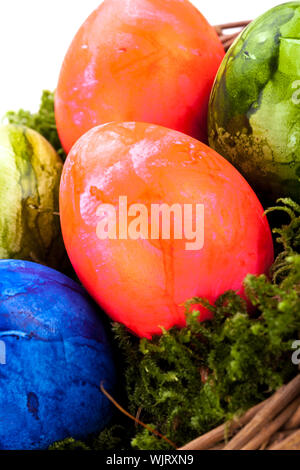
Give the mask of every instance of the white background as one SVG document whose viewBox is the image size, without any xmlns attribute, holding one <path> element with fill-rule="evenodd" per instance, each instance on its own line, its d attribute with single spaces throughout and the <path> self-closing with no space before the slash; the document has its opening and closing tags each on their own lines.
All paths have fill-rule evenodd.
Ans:
<svg viewBox="0 0 300 470">
<path fill-rule="evenodd" d="M 100 4 L 101 0 L 0 0 L 0 85 L 0 119 L 7 110 L 23 108 L 35 111 L 38 107 L 40 96 L 43 89 L 55 89 L 61 64 L 71 41 L 80 26 L 94 9 Z M 192 2 L 208 20 L 212 25 L 232 21 L 253 19 L 270 8 L 285 1 L 271 0 L 192 0 Z"/>
</svg>

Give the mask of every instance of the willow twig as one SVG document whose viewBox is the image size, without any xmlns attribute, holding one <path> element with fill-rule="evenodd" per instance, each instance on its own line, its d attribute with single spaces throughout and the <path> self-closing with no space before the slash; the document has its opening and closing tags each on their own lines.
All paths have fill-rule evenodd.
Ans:
<svg viewBox="0 0 300 470">
<path fill-rule="evenodd" d="M 214 28 L 218 30 L 230 29 L 239 28 L 244 28 L 249 24 L 250 24 L 252 20 L 248 20 L 244 21 L 232 22 L 223 24 L 215 25 Z"/>
<path fill-rule="evenodd" d="M 274 433 L 276 433 L 293 414 L 300 404 L 300 399 L 299 397 L 295 400 L 278 415 L 274 420 L 269 423 L 252 439 L 241 449 L 244 450 L 258 450 L 263 443 L 268 443 L 268 441 Z"/>
<path fill-rule="evenodd" d="M 266 448 L 271 446 L 277 444 L 285 439 L 293 433 L 295 432 L 295 428 L 294 430 L 282 430 L 278 432 L 275 433 L 269 440 L 269 442 L 266 442 L 263 449 L 262 448 L 259 450 L 265 450 Z"/>
<path fill-rule="evenodd" d="M 285 439 L 280 442 L 273 445 L 267 448 L 267 450 L 300 450 L 300 428 L 293 433 Z"/>
<path fill-rule="evenodd" d="M 270 399 L 268 399 L 263 402 L 255 406 L 246 412 L 244 415 L 237 419 L 228 422 L 224 424 L 201 436 L 182 447 L 178 450 L 207 450 L 212 448 L 221 441 L 223 441 L 226 437 L 230 437 L 234 431 L 249 423 L 259 410 L 263 408 Z"/>
<path fill-rule="evenodd" d="M 240 22 L 235 22 L 224 24 L 222 24 L 214 26 L 215 29 L 222 43 L 225 50 L 227 51 L 231 45 L 232 45 L 235 40 L 243 30 L 251 21 L 238 21 Z M 224 30 L 225 31 L 229 29 L 238 29 L 240 30 L 231 34 L 224 34 Z"/>
<path fill-rule="evenodd" d="M 100 386 L 100 387 L 100 388 L 102 392 L 115 406 L 117 408 L 125 415 L 136 423 L 137 423 L 158 437 L 159 437 L 165 441 L 170 445 L 176 449 L 177 447 L 174 443 L 165 436 L 141 421 L 137 418 L 132 415 L 122 407 L 116 401 L 105 389 L 102 382 Z"/>
<path fill-rule="evenodd" d="M 300 373 L 288 384 L 281 387 L 271 398 L 269 403 L 260 410 L 256 414 L 250 422 L 225 446 L 224 450 L 237 450 L 241 449 L 262 430 L 265 425 L 269 422 L 298 396 L 300 392 Z"/>
<path fill-rule="evenodd" d="M 235 33 L 229 35 L 227 34 L 223 35 L 225 34 L 220 35 L 219 37 L 221 41 L 221 42 L 225 42 L 229 40 L 234 39 L 238 36 L 239 32 L 235 32 Z"/>
<path fill-rule="evenodd" d="M 291 430 L 300 427 L 300 405 L 294 414 L 294 415 L 290 417 L 290 418 L 285 424 L 283 428 L 285 430 Z"/>
</svg>

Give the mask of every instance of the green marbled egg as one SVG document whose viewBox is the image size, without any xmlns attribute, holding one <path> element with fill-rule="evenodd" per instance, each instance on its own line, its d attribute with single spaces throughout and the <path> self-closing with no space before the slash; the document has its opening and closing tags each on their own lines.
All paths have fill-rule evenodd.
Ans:
<svg viewBox="0 0 300 470">
<path fill-rule="evenodd" d="M 251 23 L 237 39 L 226 55 L 217 75 L 210 99 L 208 125 L 210 146 L 226 158 L 241 172 L 261 198 L 268 203 L 273 203 L 277 198 L 290 196 L 300 204 L 300 2 L 290 2 L 273 8 Z"/>
</svg>

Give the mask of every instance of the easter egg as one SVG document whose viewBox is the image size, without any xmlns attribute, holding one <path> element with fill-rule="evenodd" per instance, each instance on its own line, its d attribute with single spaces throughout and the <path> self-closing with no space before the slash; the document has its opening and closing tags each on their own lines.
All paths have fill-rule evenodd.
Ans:
<svg viewBox="0 0 300 470">
<path fill-rule="evenodd" d="M 38 133 L 28 128 L 14 125 L 0 126 L 0 259 L 12 258 L 17 259 L 25 259 L 48 264 L 53 267 L 60 267 L 65 257 L 65 251 L 61 234 L 58 210 L 58 201 L 59 185 L 62 168 L 62 162 L 50 144 Z"/>
<path fill-rule="evenodd" d="M 17 449 L 26 450 L 45 449 L 55 441 L 69 437 L 84 438 L 90 433 L 98 432 L 107 425 L 112 412 L 109 401 L 98 388 L 102 380 L 106 389 L 111 390 L 114 384 L 114 366 L 106 334 L 97 310 L 81 287 L 64 275 L 44 266 L 26 261 L 12 260 L 0 260 L 0 267 L 0 410 L 0 449 L 5 450 Z"/>
<path fill-rule="evenodd" d="M 300 203 L 300 83 L 299 79 L 300 43 L 300 2 L 290 2 L 275 7 L 251 23 L 235 42 L 226 55 L 217 75 L 211 96 L 209 108 L 209 145 L 231 162 L 244 176 L 261 198 L 268 204 L 273 203 L 280 197 L 290 197 Z"/>
<path fill-rule="evenodd" d="M 67 153 L 80 136 L 93 127 L 111 121 L 140 121 L 159 124 L 184 132 L 202 140 L 207 140 L 207 111 L 209 96 L 215 75 L 224 55 L 224 50 L 215 30 L 188 0 L 104 0 L 85 22 L 74 38 L 63 62 L 55 97 L 55 112 L 58 131 L 62 144 Z"/>
<path fill-rule="evenodd" d="M 81 281 L 88 291 L 111 317 L 139 336 L 146 337 L 161 333 L 161 327 L 183 326 L 185 322 L 183 302 L 194 296 L 206 297 L 211 302 L 229 288 L 242 293 L 243 278 L 249 273 L 260 274 L 268 271 L 273 259 L 273 248 L 270 230 L 260 202 L 246 181 L 230 163 L 204 144 L 184 134 L 155 125 L 132 123 L 110 123 L 94 128 L 79 139 L 70 152 L 64 166 L 60 189 L 60 211 L 63 236 L 70 259 Z M 210 317 L 208 311 L 202 311 L 202 320 Z"/>
</svg>

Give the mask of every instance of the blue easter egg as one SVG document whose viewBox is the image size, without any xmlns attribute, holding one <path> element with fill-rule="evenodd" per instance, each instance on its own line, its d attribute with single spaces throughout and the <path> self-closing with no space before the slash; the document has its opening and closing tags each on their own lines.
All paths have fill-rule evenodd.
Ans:
<svg viewBox="0 0 300 470">
<path fill-rule="evenodd" d="M 94 305 L 80 286 L 62 274 L 52 269 L 31 262 L 11 260 L 0 260 L 0 449 L 18 449 L 22 450 L 45 449 L 53 442 L 71 436 L 78 439 L 85 438 L 88 434 L 101 431 L 109 422 L 112 412 L 110 403 L 100 390 L 99 385 L 103 381 L 106 389 L 112 392 L 115 380 L 115 371 L 109 344 L 100 318 Z"/>
</svg>

